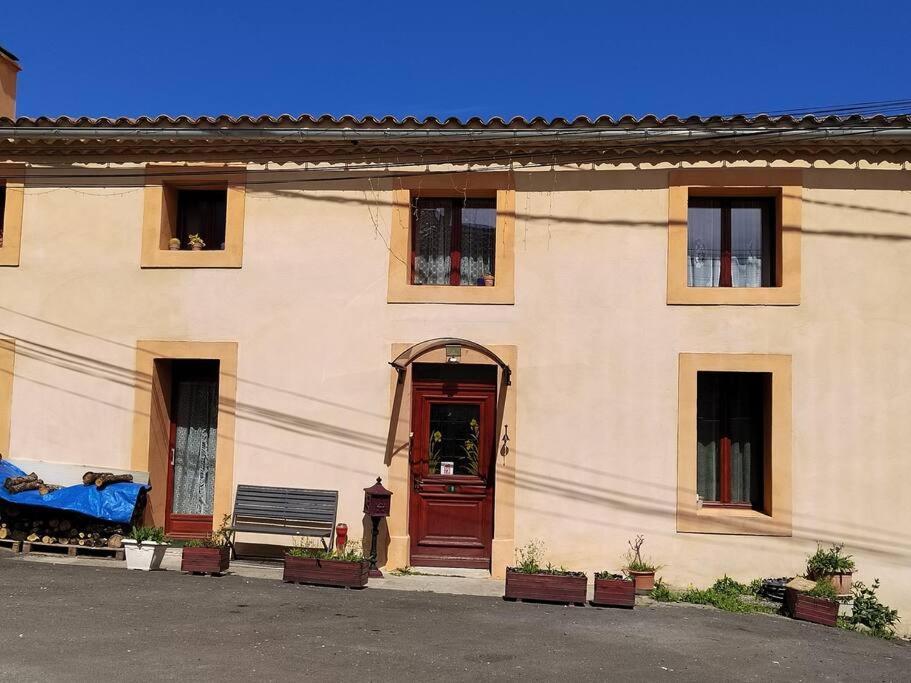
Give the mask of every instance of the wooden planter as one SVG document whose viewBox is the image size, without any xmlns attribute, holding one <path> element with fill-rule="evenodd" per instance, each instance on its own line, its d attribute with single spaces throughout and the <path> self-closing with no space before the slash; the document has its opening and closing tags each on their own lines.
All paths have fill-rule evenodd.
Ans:
<svg viewBox="0 0 911 683">
<path fill-rule="evenodd" d="M 785 610 L 792 618 L 828 626 L 835 626 L 837 621 L 839 606 L 839 602 L 823 598 L 812 597 L 789 587 L 785 593 Z"/>
<path fill-rule="evenodd" d="M 363 589 L 367 586 L 370 561 L 365 560 L 360 562 L 296 557 L 285 554 L 283 578 L 283 582 Z"/>
<path fill-rule="evenodd" d="M 630 571 L 626 571 L 635 584 L 635 594 L 648 594 L 655 586 L 655 571 L 644 572 Z"/>
<path fill-rule="evenodd" d="M 594 583 L 594 593 L 592 604 L 598 606 L 609 606 L 631 608 L 635 607 L 635 581 L 627 579 L 603 579 L 595 578 Z"/>
<path fill-rule="evenodd" d="M 527 600 L 569 604 L 584 605 L 586 600 L 587 580 L 586 576 L 539 574 L 528 574 L 507 570 L 504 599 L 511 600 Z"/>
<path fill-rule="evenodd" d="M 229 567 L 229 548 L 184 547 L 182 551 L 181 571 L 185 572 L 203 574 L 223 574 Z"/>
</svg>

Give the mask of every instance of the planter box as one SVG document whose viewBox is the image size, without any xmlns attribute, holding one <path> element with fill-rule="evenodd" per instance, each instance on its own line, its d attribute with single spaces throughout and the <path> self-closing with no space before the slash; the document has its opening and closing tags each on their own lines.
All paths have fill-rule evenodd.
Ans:
<svg viewBox="0 0 911 683">
<path fill-rule="evenodd" d="M 283 578 L 283 582 L 364 589 L 367 584 L 370 564 L 368 560 L 357 562 L 294 557 L 285 554 Z"/>
<path fill-rule="evenodd" d="M 229 567 L 229 548 L 184 547 L 182 551 L 181 571 L 192 573 L 215 574 L 223 574 Z"/>
<path fill-rule="evenodd" d="M 813 597 L 789 587 L 785 593 L 785 610 L 792 618 L 828 626 L 835 626 L 837 621 L 839 606 L 839 602 L 822 598 Z"/>
<path fill-rule="evenodd" d="M 528 574 L 507 570 L 506 577 L 504 598 L 508 600 L 529 600 L 559 603 L 584 605 L 586 600 L 587 582 L 587 576 L 567 576 L 544 574 Z"/>
<path fill-rule="evenodd" d="M 655 586 L 655 571 L 645 572 L 627 571 L 627 572 L 635 585 L 635 592 L 638 594 L 648 594 Z"/>
<path fill-rule="evenodd" d="M 825 580 L 829 582 L 840 596 L 852 594 L 853 580 L 853 573 L 849 572 L 850 573 L 827 574 L 818 577 L 819 580 Z"/>
<path fill-rule="evenodd" d="M 626 579 L 601 579 L 595 578 L 594 583 L 594 593 L 592 604 L 599 606 L 610 606 L 632 608 L 635 606 L 635 585 L 634 581 Z"/>
<path fill-rule="evenodd" d="M 129 539 L 123 539 L 123 545 L 127 569 L 131 570 L 150 571 L 158 570 L 163 559 L 168 546 L 168 543 L 145 542 L 139 545 L 135 540 Z"/>
</svg>

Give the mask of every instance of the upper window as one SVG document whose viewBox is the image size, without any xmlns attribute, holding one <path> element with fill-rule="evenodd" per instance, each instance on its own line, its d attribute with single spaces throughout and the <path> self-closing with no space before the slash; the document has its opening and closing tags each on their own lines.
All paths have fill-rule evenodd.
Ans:
<svg viewBox="0 0 911 683">
<path fill-rule="evenodd" d="M 225 250 L 226 212 L 227 190 L 207 190 L 177 189 L 177 210 L 176 223 L 173 227 L 172 238 L 180 241 L 173 246 L 183 249 L 208 250 Z"/>
<path fill-rule="evenodd" d="M 440 198 L 418 197 L 412 203 L 412 285 L 491 286 L 495 285 L 496 200 L 492 198 Z"/>
<path fill-rule="evenodd" d="M 769 198 L 726 198 L 690 197 L 688 207 L 687 234 L 687 287 L 775 287 L 774 240 L 774 200 Z"/>
<path fill-rule="evenodd" d="M 763 506 L 765 411 L 770 388 L 770 377 L 768 373 L 744 372 L 699 372 L 697 376 L 697 493 L 704 505 L 719 505 L 751 508 L 761 510 Z"/>
<path fill-rule="evenodd" d="M 244 215 L 246 177 L 244 168 L 201 166 L 173 166 L 157 164 L 148 166 L 145 191 L 141 262 L 143 268 L 238 268 L 242 267 Z"/>
</svg>

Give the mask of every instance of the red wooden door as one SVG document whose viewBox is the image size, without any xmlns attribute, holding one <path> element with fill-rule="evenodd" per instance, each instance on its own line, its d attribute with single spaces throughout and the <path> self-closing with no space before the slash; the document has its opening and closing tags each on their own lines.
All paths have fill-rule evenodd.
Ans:
<svg viewBox="0 0 911 683">
<path fill-rule="evenodd" d="M 214 478 L 218 399 L 218 364 L 214 361 L 172 361 L 172 396 L 170 410 L 171 415 L 165 529 L 167 534 L 176 538 L 200 538 L 209 535 L 213 529 Z"/>
<path fill-rule="evenodd" d="M 413 382 L 410 513 L 411 565 L 418 566 L 489 568 L 493 533 L 494 459 L 496 385 L 473 381 L 450 382 L 421 380 Z"/>
</svg>

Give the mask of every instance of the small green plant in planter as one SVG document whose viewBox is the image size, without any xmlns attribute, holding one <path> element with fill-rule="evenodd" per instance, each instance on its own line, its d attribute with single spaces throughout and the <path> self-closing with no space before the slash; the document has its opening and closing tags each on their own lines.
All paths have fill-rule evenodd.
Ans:
<svg viewBox="0 0 911 683">
<path fill-rule="evenodd" d="M 856 568 L 853 556 L 841 553 L 845 544 L 834 544 L 829 548 L 824 548 L 818 543 L 816 552 L 808 557 L 806 574 L 809 579 L 816 581 L 824 580 L 830 582 L 838 595 L 850 595 L 852 590 L 853 574 Z"/>
<path fill-rule="evenodd" d="M 127 568 L 144 571 L 153 571 L 159 569 L 166 550 L 169 544 L 162 527 L 138 527 L 134 526 L 127 538 L 123 540 Z"/>
<path fill-rule="evenodd" d="M 355 541 L 349 541 L 343 550 L 310 546 L 310 539 L 296 539 L 295 545 L 286 551 L 284 561 L 283 581 L 290 583 L 298 583 L 353 588 L 363 588 L 367 585 L 370 561 L 364 554 L 361 544 Z"/>
<path fill-rule="evenodd" d="M 529 600 L 570 604 L 585 604 L 588 578 L 583 572 L 568 570 L 563 567 L 557 567 L 549 563 L 542 565 L 544 550 L 543 543 L 534 539 L 517 551 L 517 564 L 512 567 L 507 567 L 504 600 Z"/>
<path fill-rule="evenodd" d="M 199 234 L 195 233 L 188 236 L 188 243 L 193 251 L 199 251 L 205 248 L 206 244 Z"/>
<path fill-rule="evenodd" d="M 168 241 L 169 250 L 181 250 L 181 239 L 174 237 L 176 238 L 170 238 Z"/>
<path fill-rule="evenodd" d="M 184 545 L 182 552 L 181 571 L 196 574 L 206 574 L 219 575 L 227 571 L 230 561 L 230 545 L 231 533 L 229 529 L 230 523 L 230 515 L 225 515 L 219 528 L 206 537 L 187 541 Z"/>
<path fill-rule="evenodd" d="M 645 594 L 655 588 L 655 573 L 661 567 L 642 557 L 641 550 L 645 540 L 643 535 L 637 535 L 635 539 L 627 541 L 630 549 L 627 553 L 625 571 L 634 581 L 636 593 Z"/>
</svg>

